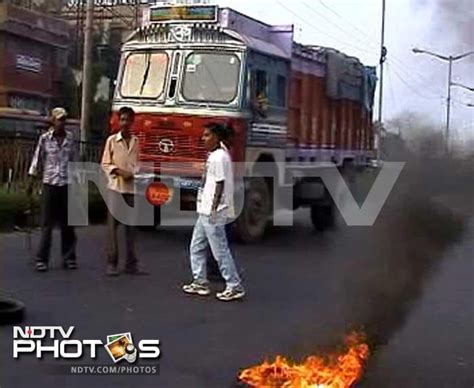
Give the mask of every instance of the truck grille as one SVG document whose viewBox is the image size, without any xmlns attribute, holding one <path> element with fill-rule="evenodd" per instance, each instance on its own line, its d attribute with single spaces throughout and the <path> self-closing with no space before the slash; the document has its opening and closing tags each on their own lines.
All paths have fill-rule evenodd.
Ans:
<svg viewBox="0 0 474 388">
<path fill-rule="evenodd" d="M 158 129 L 149 131 L 137 133 L 140 143 L 140 161 L 148 163 L 154 163 L 162 166 L 160 168 L 164 173 L 164 170 L 184 172 L 192 172 L 201 173 L 204 167 L 204 164 L 207 157 L 207 152 L 200 138 L 196 136 L 185 134 L 176 130 L 162 129 Z"/>
</svg>

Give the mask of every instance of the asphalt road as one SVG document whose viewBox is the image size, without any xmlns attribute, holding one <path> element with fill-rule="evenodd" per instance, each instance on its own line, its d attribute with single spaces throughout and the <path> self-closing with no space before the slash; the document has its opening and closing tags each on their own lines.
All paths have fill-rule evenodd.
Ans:
<svg viewBox="0 0 474 388">
<path fill-rule="evenodd" d="M 140 233 L 139 249 L 141 261 L 152 273 L 150 277 L 134 278 L 123 276 L 116 279 L 105 279 L 103 247 L 105 229 L 101 226 L 79 229 L 79 271 L 72 273 L 60 269 L 56 251 L 55 268 L 45 274 L 34 274 L 22 235 L 3 235 L 0 241 L 0 290 L 25 301 L 28 314 L 23 325 L 75 326 L 75 338 L 104 340 L 108 334 L 131 332 L 134 339 L 157 338 L 161 341 L 161 356 L 158 362 L 140 361 L 143 366 L 159 364 L 160 372 L 158 376 L 70 376 L 57 366 L 72 363 L 49 358 L 39 361 L 28 355 L 17 360 L 12 359 L 12 327 L 0 326 L 0 384 L 1 388 L 58 387 L 109 387 L 222 388 L 234 386 L 240 369 L 280 353 L 297 359 L 335 344 L 352 325 L 367 324 L 366 319 L 378 319 L 377 312 L 388 308 L 372 295 L 373 289 L 364 289 L 372 274 L 378 277 L 382 288 L 394 279 L 384 263 L 387 252 L 399 249 L 403 239 L 403 230 L 380 242 L 373 228 L 342 228 L 320 235 L 312 231 L 307 213 L 299 212 L 295 226 L 275 229 L 263 244 L 252 246 L 234 246 L 238 265 L 243 269 L 248 295 L 244 302 L 225 304 L 213 298 L 194 298 L 183 294 L 180 289 L 182 284 L 190 279 L 187 252 L 191 229 L 187 228 L 166 228 L 156 232 Z M 361 387 L 473 387 L 474 353 L 473 328 L 474 316 L 472 276 L 473 272 L 474 230 L 472 226 L 462 241 L 440 252 L 439 264 L 413 278 L 423 284 L 407 294 L 387 297 L 397 315 L 397 323 L 378 328 L 382 341 L 378 340 Z M 80 363 L 111 365 L 111 360 L 104 351 L 99 351 L 97 361 L 83 359 Z M 219 290 L 223 285 L 213 284 Z"/>
</svg>

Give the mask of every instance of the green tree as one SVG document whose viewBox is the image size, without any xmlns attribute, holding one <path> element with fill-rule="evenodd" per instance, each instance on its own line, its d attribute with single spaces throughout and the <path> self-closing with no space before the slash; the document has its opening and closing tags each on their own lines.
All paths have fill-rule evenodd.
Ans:
<svg viewBox="0 0 474 388">
<path fill-rule="evenodd" d="M 58 101 L 58 105 L 63 106 L 68 110 L 70 117 L 75 118 L 80 118 L 80 91 L 74 76 L 73 69 L 68 67 L 63 70 L 61 86 L 61 94 L 60 101 Z"/>
</svg>

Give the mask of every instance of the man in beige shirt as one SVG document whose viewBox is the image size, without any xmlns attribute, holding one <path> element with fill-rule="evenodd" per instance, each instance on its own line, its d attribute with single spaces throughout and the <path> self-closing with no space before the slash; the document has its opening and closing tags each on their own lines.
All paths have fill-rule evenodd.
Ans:
<svg viewBox="0 0 474 388">
<path fill-rule="evenodd" d="M 102 168 L 108 176 L 109 182 L 108 186 L 109 190 L 109 206 L 115 207 L 123 197 L 128 206 L 134 207 L 134 196 L 135 192 L 134 181 L 134 175 L 138 170 L 139 142 L 137 137 L 131 134 L 131 128 L 134 122 L 135 114 L 132 108 L 126 107 L 122 107 L 119 112 L 120 132 L 112 135 L 107 139 L 102 159 Z M 107 260 L 107 267 L 106 274 L 109 276 L 118 276 L 118 226 L 122 225 L 109 210 L 108 221 Z M 128 225 L 123 225 L 125 230 L 126 248 L 126 256 L 125 273 L 133 275 L 144 275 L 148 273 L 139 269 L 135 249 L 135 227 Z"/>
</svg>

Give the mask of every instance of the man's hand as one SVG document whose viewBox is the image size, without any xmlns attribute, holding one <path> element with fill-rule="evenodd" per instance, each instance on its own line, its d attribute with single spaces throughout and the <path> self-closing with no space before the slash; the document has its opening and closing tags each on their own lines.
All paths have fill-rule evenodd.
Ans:
<svg viewBox="0 0 474 388">
<path fill-rule="evenodd" d="M 224 181 L 220 182 L 216 182 L 216 191 L 214 197 L 213 203 L 211 209 L 211 218 L 210 216 L 211 223 L 215 224 L 217 219 L 217 211 L 218 207 L 221 202 L 222 197 L 224 189 Z"/>
<path fill-rule="evenodd" d="M 216 224 L 217 222 L 217 210 L 213 209 L 212 211 L 211 209 L 211 214 L 209 220 L 211 224 Z"/>
<path fill-rule="evenodd" d="M 134 178 L 134 174 L 123 169 L 117 168 L 118 169 L 114 169 L 112 173 L 118 176 L 120 176 L 125 180 L 127 181 L 132 179 Z"/>
<path fill-rule="evenodd" d="M 121 175 L 124 179 L 124 180 L 128 181 L 133 179 L 134 178 L 134 174 L 130 172 L 125 170 L 121 170 Z"/>
</svg>

